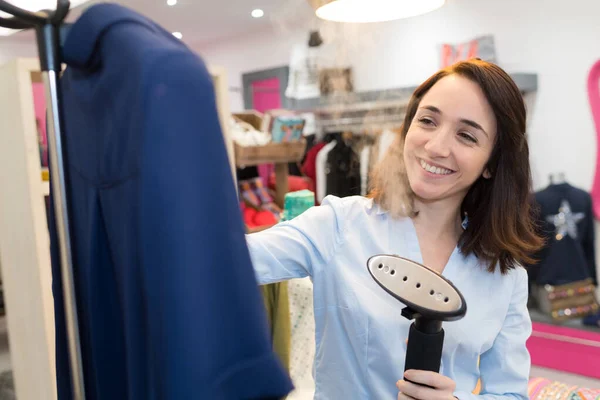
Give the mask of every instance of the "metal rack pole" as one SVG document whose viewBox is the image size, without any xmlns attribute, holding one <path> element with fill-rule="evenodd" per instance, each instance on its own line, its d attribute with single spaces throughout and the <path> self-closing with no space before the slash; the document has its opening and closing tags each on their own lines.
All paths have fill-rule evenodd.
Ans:
<svg viewBox="0 0 600 400">
<path fill-rule="evenodd" d="M 60 27 L 68 13 L 70 4 L 68 0 L 57 0 L 57 8 L 52 12 L 45 11 L 33 12 L 21 9 L 3 0 L 0 0 L 0 10 L 12 15 L 12 18 L 0 18 L 0 26 L 15 29 L 27 29 L 32 28 L 36 30 L 39 56 L 46 97 L 48 104 L 48 137 L 49 145 L 51 182 L 60 257 L 61 274 L 64 300 L 64 307 L 68 340 L 68 346 L 70 365 L 73 400 L 85 400 L 85 391 L 75 288 L 69 219 L 69 211 L 65 181 L 65 167 L 68 163 L 67 156 L 63 151 L 65 144 L 59 76 L 61 72 L 60 41 Z"/>
<path fill-rule="evenodd" d="M 62 99 L 58 81 L 61 68 L 60 58 L 58 57 L 59 45 L 59 27 L 50 24 L 37 28 L 42 74 L 48 106 L 48 136 L 51 167 L 50 169 L 53 200 L 60 255 L 61 269 L 66 325 L 68 336 L 68 344 L 73 394 L 75 400 L 84 399 L 84 382 L 75 289 L 74 280 L 70 228 L 68 214 L 68 205 L 65 180 L 65 165 L 67 165 L 67 155 L 63 152 L 64 146 L 63 124 L 61 104 Z"/>
</svg>

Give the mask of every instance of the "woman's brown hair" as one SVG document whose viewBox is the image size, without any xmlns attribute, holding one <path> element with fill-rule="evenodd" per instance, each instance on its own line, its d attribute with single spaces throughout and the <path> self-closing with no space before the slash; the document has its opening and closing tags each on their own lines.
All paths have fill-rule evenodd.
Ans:
<svg viewBox="0 0 600 400">
<path fill-rule="evenodd" d="M 497 135 L 495 145 L 487 165 L 491 179 L 480 177 L 471 187 L 461 205 L 461 213 L 468 215 L 468 224 L 459 241 L 459 248 L 464 255 L 473 254 L 488 264 L 488 271 L 494 272 L 498 266 L 503 274 L 521 264 L 533 264 L 532 254 L 542 246 L 543 242 L 536 232 L 534 213 L 532 206 L 532 181 L 529 160 L 529 150 L 526 138 L 526 109 L 520 90 L 506 72 L 496 65 L 477 59 L 457 63 L 439 71 L 418 87 L 410 99 L 400 134 L 375 170 L 371 182 L 370 196 L 384 209 L 396 216 L 413 216 L 412 203 L 413 196 L 406 174 L 403 158 L 404 140 L 421 101 L 425 94 L 442 78 L 452 74 L 457 74 L 478 84 L 485 95 L 495 115 L 497 123 Z"/>
</svg>

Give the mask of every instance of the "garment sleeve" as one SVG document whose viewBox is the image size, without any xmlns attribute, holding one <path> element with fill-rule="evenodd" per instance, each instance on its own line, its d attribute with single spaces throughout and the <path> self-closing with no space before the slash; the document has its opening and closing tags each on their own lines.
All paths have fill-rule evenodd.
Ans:
<svg viewBox="0 0 600 400">
<path fill-rule="evenodd" d="M 141 167 L 140 222 L 140 256 L 143 261 L 143 273 L 140 277 L 144 286 L 143 303 L 148 320 L 144 333 L 148 342 L 149 380 L 156 397 L 166 399 L 186 398 L 211 399 L 259 399 L 284 397 L 294 387 L 272 348 L 265 311 L 247 247 L 241 213 L 226 149 L 219 121 L 212 78 L 201 60 L 191 54 L 165 54 L 148 67 L 144 97 L 147 102 L 145 110 L 145 129 Z"/>
<path fill-rule="evenodd" d="M 492 348 L 482 355 L 480 361 L 480 370 L 482 389 L 479 395 L 466 392 L 457 392 L 453 395 L 461 400 L 528 400 L 528 385 L 531 362 L 530 355 L 526 346 L 526 342 L 532 333 L 532 325 L 527 306 L 528 291 L 526 270 L 519 268 L 514 272 L 515 276 L 515 284 L 508 311 L 501 330 L 496 338 Z"/>
<path fill-rule="evenodd" d="M 595 254 L 595 223 L 593 211 L 592 206 L 592 200 L 590 196 L 588 199 L 588 205 L 585 211 L 585 217 L 587 220 L 587 230 L 583 239 L 583 248 L 588 268 L 589 268 L 589 273 L 595 285 L 597 285 L 598 281 Z"/>
<path fill-rule="evenodd" d="M 289 305 L 288 282 L 281 282 L 262 286 L 261 288 L 270 325 L 270 332 L 274 350 L 279 357 L 286 371 L 289 371 L 290 363 L 291 330 Z"/>
<path fill-rule="evenodd" d="M 247 241 L 256 275 L 259 284 L 266 284 L 296 278 L 302 278 L 316 275 L 333 256 L 342 240 L 344 221 L 343 199 L 332 196 L 327 196 L 321 205 L 309 209 L 292 220 L 280 223 L 271 228 L 264 231 L 247 235 Z"/>
</svg>

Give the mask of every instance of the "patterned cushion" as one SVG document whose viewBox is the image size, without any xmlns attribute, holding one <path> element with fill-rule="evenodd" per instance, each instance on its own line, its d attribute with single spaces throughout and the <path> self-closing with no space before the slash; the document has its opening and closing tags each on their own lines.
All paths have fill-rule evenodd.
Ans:
<svg viewBox="0 0 600 400">
<path fill-rule="evenodd" d="M 535 377 L 530 379 L 528 391 L 531 400 L 545 400 L 549 399 L 558 400 L 600 400 L 600 389 L 595 389 L 581 388 L 573 385 L 569 385 L 561 382 L 554 381 L 544 378 Z"/>
</svg>

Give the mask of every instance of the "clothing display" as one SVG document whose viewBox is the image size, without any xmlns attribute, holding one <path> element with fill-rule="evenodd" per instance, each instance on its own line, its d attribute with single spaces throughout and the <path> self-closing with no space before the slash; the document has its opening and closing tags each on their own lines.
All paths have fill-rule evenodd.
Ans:
<svg viewBox="0 0 600 400">
<path fill-rule="evenodd" d="M 318 31 L 314 31 L 309 33 L 309 40 L 305 43 L 294 46 L 291 53 L 289 70 L 288 85 L 285 92 L 285 97 L 297 99 L 315 98 L 320 96 L 319 77 L 319 70 L 324 61 L 326 53 L 322 51 L 323 41 Z"/>
<path fill-rule="evenodd" d="M 595 242 L 594 221 L 592 209 L 592 200 L 590 194 L 567 183 L 552 184 L 535 194 L 536 205 L 539 206 L 539 219 L 540 233 L 546 241 L 545 245 L 534 257 L 538 260 L 537 264 L 528 268 L 532 282 L 541 285 L 549 284 L 554 285 L 566 284 L 591 278 L 593 283 L 597 285 L 595 253 Z"/>
<path fill-rule="evenodd" d="M 313 400 L 315 389 L 313 373 L 313 367 L 315 352 L 315 325 L 313 307 L 313 285 L 311 279 L 307 277 L 285 281 L 288 285 L 291 332 L 290 365 L 290 374 L 295 388 L 286 398 L 286 400 Z M 297 192 L 287 193 L 284 200 L 284 206 L 283 221 L 295 218 L 307 210 L 314 206 L 314 193 L 307 190 Z"/>
<path fill-rule="evenodd" d="M 531 379 L 529 385 L 529 395 L 531 400 L 545 400 L 549 399 L 558 400 L 600 400 L 600 389 L 595 389 L 583 388 L 576 385 L 571 385 L 563 382 L 553 381 L 546 378 L 536 377 Z"/>
<path fill-rule="evenodd" d="M 361 179 L 360 160 L 359 156 L 354 150 L 349 143 L 342 139 L 337 141 L 335 146 L 331 149 L 327 155 L 327 160 L 325 169 L 327 194 L 343 197 L 361 194 Z"/>
<path fill-rule="evenodd" d="M 411 322 L 401 315 L 402 305 L 385 291 L 371 278 L 366 266 L 367 260 L 375 254 L 395 254 L 423 263 L 415 227 L 410 218 L 396 219 L 371 200 L 358 195 L 342 198 L 327 195 L 321 206 L 313 207 L 291 221 L 282 222 L 270 229 L 246 236 L 258 282 L 265 284 L 291 279 L 311 277 L 314 287 L 314 310 L 316 334 L 315 369 L 315 399 L 338 399 L 353 400 L 397 398 L 398 393 L 395 383 L 403 377 L 406 342 Z M 527 399 L 530 358 L 525 344 L 533 329 L 526 305 L 528 296 L 527 273 L 522 267 L 503 275 L 498 271 L 490 274 L 474 255 L 464 256 L 456 247 L 442 273 L 462 292 L 470 309 L 462 320 L 444 323 L 445 340 L 440 373 L 453 379 L 457 386 L 454 396 L 461 400 L 486 399 L 472 394 L 480 377 L 483 383 L 481 395 L 496 395 L 507 398 Z M 464 341 L 464 335 L 470 335 L 470 341 Z"/>
<path fill-rule="evenodd" d="M 286 400 L 313 400 L 315 392 L 315 383 L 313 375 L 313 367 L 315 356 L 315 324 L 313 298 L 313 284 L 310 277 L 287 280 L 288 285 L 291 331 L 290 366 L 290 374 L 295 388 L 286 398 Z"/>
<path fill-rule="evenodd" d="M 302 165 L 301 169 L 302 173 L 313 181 L 315 185 L 315 192 L 318 185 L 317 179 L 316 164 L 317 156 L 322 149 L 326 146 L 326 142 L 320 142 L 313 145 L 307 152 Z"/>
<path fill-rule="evenodd" d="M 366 135 L 347 136 L 337 133 L 328 135 L 330 142 L 326 144 L 322 142 L 314 146 L 307 156 L 303 169 L 309 178 L 314 173 L 316 184 L 316 200 L 318 205 L 326 195 L 333 195 L 341 197 L 356 195 L 367 195 L 369 190 L 369 181 L 372 169 L 377 163 L 377 156 L 373 162 L 373 139 Z"/>
<path fill-rule="evenodd" d="M 361 187 L 360 194 L 364 196 L 368 195 L 369 171 L 369 166 L 370 162 L 369 160 L 371 151 L 370 146 L 365 146 L 360 153 L 360 167 L 361 183 Z"/>
<path fill-rule="evenodd" d="M 279 357 L 285 369 L 289 371 L 290 365 L 290 343 L 291 337 L 290 314 L 288 287 L 288 282 L 280 282 L 260 286 L 266 311 L 268 317 L 272 343 L 274 350 Z"/>
<path fill-rule="evenodd" d="M 265 311 L 250 261 L 239 207 L 218 115 L 212 78 L 202 60 L 170 33 L 144 17 L 117 4 L 102 4 L 89 7 L 71 28 L 63 49 L 64 61 L 68 66 L 60 82 L 63 92 L 67 199 L 70 205 L 73 258 L 86 399 L 251 399 L 282 398 L 292 389 L 291 382 L 271 345 Z M 56 370 L 58 399 L 71 400 L 69 363 L 54 207 L 50 207 L 50 231 L 56 331 Z"/>
<path fill-rule="evenodd" d="M 265 145 L 271 142 L 271 137 L 268 133 L 259 131 L 257 130 L 248 123 L 234 118 L 229 118 L 229 127 L 233 141 L 240 145 L 245 147 L 250 146 L 260 146 Z"/>
<path fill-rule="evenodd" d="M 327 193 L 327 177 L 326 168 L 328 160 L 328 155 L 331 150 L 337 145 L 337 141 L 332 141 L 322 148 L 318 153 L 316 157 L 315 165 L 316 173 L 316 203 L 319 204 L 323 201 Z"/>
</svg>

